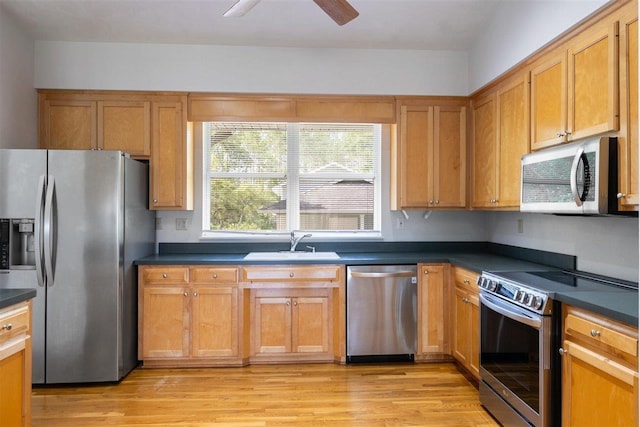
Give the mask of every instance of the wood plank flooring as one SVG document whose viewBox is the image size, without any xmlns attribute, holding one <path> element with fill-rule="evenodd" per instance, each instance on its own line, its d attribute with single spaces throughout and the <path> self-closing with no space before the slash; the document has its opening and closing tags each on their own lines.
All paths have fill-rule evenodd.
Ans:
<svg viewBox="0 0 640 427">
<path fill-rule="evenodd" d="M 359 365 L 323 365 L 252 366 L 239 368 L 183 369 L 136 369 L 119 384 L 73 387 L 34 387 L 32 403 L 32 426 L 56 427 L 61 426 L 264 426 L 492 426 L 498 425 L 480 405 L 477 390 L 451 363 L 411 364 Z"/>
</svg>

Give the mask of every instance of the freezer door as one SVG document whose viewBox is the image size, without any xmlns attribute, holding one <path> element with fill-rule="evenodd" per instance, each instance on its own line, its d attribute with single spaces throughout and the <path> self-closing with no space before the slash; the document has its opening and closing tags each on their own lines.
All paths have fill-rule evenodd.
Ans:
<svg viewBox="0 0 640 427">
<path fill-rule="evenodd" d="M 123 158 L 120 152 L 51 150 L 48 161 L 48 192 L 53 185 L 52 209 L 46 209 L 45 223 L 50 223 L 50 233 L 43 245 L 53 247 L 51 268 L 54 279 L 49 281 L 47 290 L 46 351 L 46 383 L 62 383 L 118 381 L 120 298 L 122 284 L 123 204 Z"/>
<path fill-rule="evenodd" d="M 37 210 L 37 190 L 40 177 L 46 174 L 47 150 L 15 150 L 1 149 L 0 154 L 0 218 L 35 218 Z"/>
</svg>

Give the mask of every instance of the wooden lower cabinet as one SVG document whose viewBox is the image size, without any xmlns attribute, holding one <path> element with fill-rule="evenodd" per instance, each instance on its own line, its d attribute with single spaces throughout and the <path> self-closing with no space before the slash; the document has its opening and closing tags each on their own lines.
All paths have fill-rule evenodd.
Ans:
<svg viewBox="0 0 640 427">
<path fill-rule="evenodd" d="M 257 289 L 252 292 L 252 334 L 253 340 L 251 356 L 251 360 L 255 362 L 260 361 L 264 362 L 290 359 L 312 361 L 333 361 L 332 345 L 331 292 L 327 287 L 318 289 Z"/>
<path fill-rule="evenodd" d="M 562 426 L 638 426 L 638 329 L 571 306 L 563 306 L 562 378 Z"/>
<path fill-rule="evenodd" d="M 417 351 L 415 357 L 416 361 L 450 360 L 449 319 L 449 278 L 451 269 L 449 264 L 418 264 L 418 300 L 417 304 L 418 314 L 417 318 L 418 324 Z"/>
<path fill-rule="evenodd" d="M 7 426 L 31 426 L 31 392 L 32 372 L 31 368 L 32 358 L 31 339 L 30 335 L 31 327 L 31 302 L 23 302 L 0 310 L 0 324 L 2 328 L 0 332 L 0 425 Z"/>
<path fill-rule="evenodd" d="M 478 274 L 458 267 L 454 267 L 454 277 L 455 285 L 453 295 L 453 323 L 451 344 L 453 357 L 478 380 L 479 378 L 479 306 L 478 291 L 476 283 Z"/>
<path fill-rule="evenodd" d="M 202 267 L 168 266 L 164 267 L 142 266 L 140 270 L 139 301 L 139 358 L 143 361 L 145 366 L 183 366 L 238 365 L 243 363 L 240 347 L 239 327 L 241 319 L 241 308 L 238 285 L 238 273 L 236 267 Z"/>
</svg>

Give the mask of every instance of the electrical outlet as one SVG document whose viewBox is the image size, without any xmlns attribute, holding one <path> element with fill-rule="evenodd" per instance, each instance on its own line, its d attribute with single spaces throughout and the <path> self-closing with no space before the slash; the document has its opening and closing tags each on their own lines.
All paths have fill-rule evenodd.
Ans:
<svg viewBox="0 0 640 427">
<path fill-rule="evenodd" d="M 404 229 L 405 227 L 405 219 L 403 218 L 397 218 L 397 222 L 396 225 L 398 229 Z"/>
<path fill-rule="evenodd" d="M 518 219 L 517 221 L 518 233 L 522 234 L 523 232 L 523 219 Z"/>
<path fill-rule="evenodd" d="M 158 230 L 162 230 L 162 218 L 158 217 L 156 217 L 155 220 L 155 229 Z"/>
<path fill-rule="evenodd" d="M 186 231 L 187 229 L 187 218 L 176 218 L 176 230 L 182 231 Z"/>
</svg>

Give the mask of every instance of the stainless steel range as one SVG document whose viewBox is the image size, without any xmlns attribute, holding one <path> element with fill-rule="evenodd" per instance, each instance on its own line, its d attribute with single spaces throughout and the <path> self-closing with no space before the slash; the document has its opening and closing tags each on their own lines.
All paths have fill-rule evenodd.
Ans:
<svg viewBox="0 0 640 427">
<path fill-rule="evenodd" d="M 560 395 L 561 377 L 559 350 L 561 335 L 561 306 L 554 298 L 558 292 L 616 290 L 637 287 L 635 283 L 605 279 L 600 276 L 572 271 L 551 270 L 537 271 L 483 272 L 478 281 L 480 293 L 480 402 L 505 426 L 534 426 L 538 427 L 559 426 L 561 419 Z"/>
</svg>

